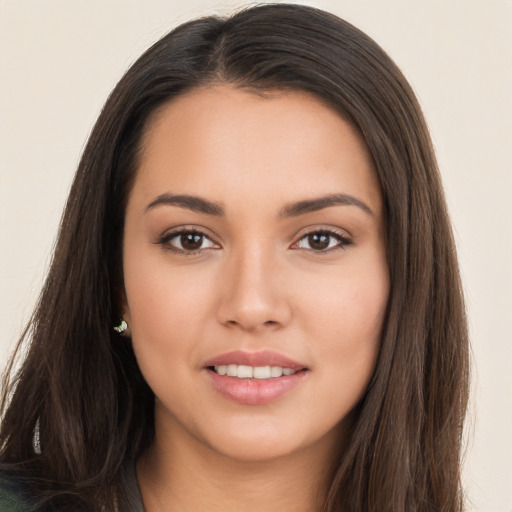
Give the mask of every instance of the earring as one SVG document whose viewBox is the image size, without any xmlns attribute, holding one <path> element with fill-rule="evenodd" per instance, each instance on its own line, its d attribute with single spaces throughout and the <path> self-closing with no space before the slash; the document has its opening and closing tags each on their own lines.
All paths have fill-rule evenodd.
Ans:
<svg viewBox="0 0 512 512">
<path fill-rule="evenodd" d="M 123 319 L 121 319 L 120 324 L 116 326 L 113 327 L 114 331 L 115 331 L 120 334 L 122 334 L 128 329 L 128 325 L 126 321 Z"/>
</svg>

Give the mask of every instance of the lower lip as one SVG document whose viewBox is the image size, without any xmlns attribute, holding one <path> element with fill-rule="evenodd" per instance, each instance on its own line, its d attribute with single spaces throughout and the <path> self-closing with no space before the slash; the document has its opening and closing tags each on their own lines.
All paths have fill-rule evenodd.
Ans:
<svg viewBox="0 0 512 512">
<path fill-rule="evenodd" d="M 213 371 L 208 369 L 207 374 L 214 388 L 227 398 L 241 404 L 252 405 L 262 405 L 278 399 L 293 389 L 300 384 L 307 374 L 307 370 L 302 370 L 288 376 L 284 376 L 266 379 L 241 379 L 224 375 L 220 375 Z"/>
</svg>

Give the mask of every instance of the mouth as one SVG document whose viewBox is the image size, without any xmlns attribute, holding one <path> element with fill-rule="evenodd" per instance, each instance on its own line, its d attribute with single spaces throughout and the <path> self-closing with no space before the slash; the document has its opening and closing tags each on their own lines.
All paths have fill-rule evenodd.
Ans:
<svg viewBox="0 0 512 512">
<path fill-rule="evenodd" d="M 304 365 L 282 355 L 271 351 L 266 351 L 254 353 L 239 351 L 235 351 L 214 358 L 206 363 L 204 368 L 214 389 L 226 398 L 239 404 L 252 405 L 262 405 L 276 400 L 299 386 L 305 379 L 309 373 L 309 368 Z"/>
<path fill-rule="evenodd" d="M 291 368 L 278 366 L 272 366 L 268 365 L 264 366 L 254 366 L 233 364 L 208 366 L 209 370 L 214 372 L 219 375 L 225 375 L 240 379 L 257 379 L 262 380 L 279 378 L 283 376 L 289 376 L 301 371 L 306 370 L 306 368 L 299 369 L 299 370 Z"/>
</svg>

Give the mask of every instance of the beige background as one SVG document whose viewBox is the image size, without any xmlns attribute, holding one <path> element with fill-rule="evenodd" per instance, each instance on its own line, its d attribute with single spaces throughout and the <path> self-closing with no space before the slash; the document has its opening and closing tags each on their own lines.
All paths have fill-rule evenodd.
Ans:
<svg viewBox="0 0 512 512">
<path fill-rule="evenodd" d="M 512 371 L 512 200 L 512 179 L 510 149 L 512 142 L 512 2 L 508 0 L 370 0 L 328 0 L 305 3 L 330 10 L 368 32 L 390 53 L 412 83 L 425 110 L 438 153 L 455 230 L 467 295 L 475 364 L 472 407 L 465 473 L 466 488 L 475 512 L 512 512 Z M 132 61 L 154 41 L 172 27 L 192 17 L 211 12 L 228 12 L 243 2 L 207 0 L 0 0 L 0 367 L 4 362 L 23 324 L 27 320 L 44 275 L 66 194 L 82 148 L 106 96 Z"/>
</svg>

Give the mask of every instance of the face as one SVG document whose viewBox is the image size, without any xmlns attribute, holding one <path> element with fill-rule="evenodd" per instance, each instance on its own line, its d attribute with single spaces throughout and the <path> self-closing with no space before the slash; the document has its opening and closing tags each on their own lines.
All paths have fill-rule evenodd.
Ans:
<svg viewBox="0 0 512 512">
<path fill-rule="evenodd" d="M 151 120 L 144 137 L 140 163 L 127 206 L 123 249 L 126 304 L 124 315 L 130 327 L 135 354 L 144 377 L 156 395 L 155 425 L 157 437 L 197 443 L 209 450 L 240 460 L 257 460 L 281 457 L 316 445 L 336 445 L 352 410 L 364 393 L 374 369 L 389 290 L 381 196 L 367 150 L 355 131 L 335 112 L 304 92 L 276 92 L 264 97 L 227 85 L 190 91 L 165 105 Z"/>
</svg>

